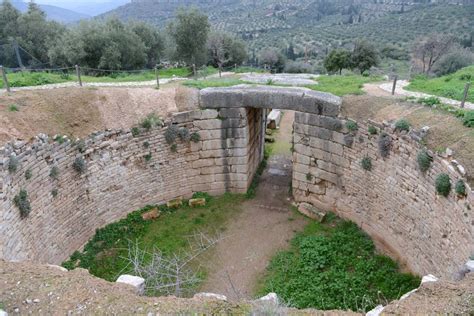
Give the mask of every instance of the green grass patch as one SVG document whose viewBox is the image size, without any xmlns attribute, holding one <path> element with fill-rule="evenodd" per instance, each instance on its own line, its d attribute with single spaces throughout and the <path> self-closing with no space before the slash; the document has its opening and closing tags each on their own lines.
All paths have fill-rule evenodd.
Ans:
<svg viewBox="0 0 474 316">
<path fill-rule="evenodd" d="M 190 80 L 183 82 L 183 85 L 194 88 L 201 89 L 213 87 L 228 87 L 243 84 L 246 82 L 239 80 L 241 79 L 233 78 L 226 77 L 224 78 L 215 78 L 199 80 Z"/>
<path fill-rule="evenodd" d="M 71 269 L 78 267 L 88 269 L 91 274 L 109 281 L 115 281 L 119 275 L 131 272 L 131 267 L 127 266 L 128 243 L 137 241 L 141 249 L 150 251 L 154 248 L 158 249 L 166 255 L 172 255 L 186 250 L 189 246 L 189 236 L 196 232 L 202 232 L 212 236 L 225 230 L 226 222 L 240 211 L 239 205 L 246 199 L 244 195 L 226 194 L 222 196 L 210 198 L 206 206 L 193 208 L 185 204 L 178 209 L 174 210 L 161 206 L 161 214 L 158 219 L 146 221 L 140 215 L 158 206 L 149 206 L 129 214 L 126 218 L 97 230 L 96 233 L 86 245 L 83 252 L 76 251 L 71 258 L 63 263 L 64 267 Z M 201 275 L 205 277 L 205 270 Z"/>
<path fill-rule="evenodd" d="M 281 251 L 273 257 L 258 292 L 259 295 L 270 292 L 276 292 L 284 301 L 297 308 L 315 308 L 324 310 L 339 309 L 350 309 L 356 311 L 367 311 L 380 304 L 397 298 L 420 285 L 420 278 L 408 274 L 400 273 L 397 263 L 385 256 L 377 254 L 372 240 L 355 224 L 338 218 L 330 213 L 322 223 L 314 221 L 307 225 L 303 232 L 297 234 L 291 241 L 291 248 L 286 251 Z"/>
<path fill-rule="evenodd" d="M 55 84 L 70 81 L 75 79 L 71 76 L 66 76 L 59 73 L 32 72 L 18 72 L 16 73 L 7 73 L 7 77 L 10 87 L 17 87 L 34 86 L 50 84 Z M 0 88 L 4 88 L 4 84 L 3 79 L 0 78 Z"/>
<path fill-rule="evenodd" d="M 468 82 L 474 82 L 474 65 L 462 69 L 452 74 L 436 78 L 429 79 L 427 76 L 416 76 L 405 89 L 412 91 L 417 91 L 461 101 L 463 97 L 465 85 Z M 467 99 L 468 102 L 474 102 L 474 88 L 472 86 Z"/>
<path fill-rule="evenodd" d="M 338 96 L 342 96 L 351 94 L 360 95 L 364 93 L 362 89 L 364 84 L 372 82 L 382 81 L 384 78 L 377 76 L 368 76 L 368 77 L 357 75 L 335 75 L 327 76 L 329 75 L 319 76 L 316 80 L 319 84 L 315 85 L 306 86 L 311 89 L 324 92 L 328 92 Z"/>
<path fill-rule="evenodd" d="M 241 66 L 231 70 L 235 72 L 236 73 L 263 73 L 267 72 L 263 69 L 261 68 L 259 68 L 248 66 Z"/>
</svg>

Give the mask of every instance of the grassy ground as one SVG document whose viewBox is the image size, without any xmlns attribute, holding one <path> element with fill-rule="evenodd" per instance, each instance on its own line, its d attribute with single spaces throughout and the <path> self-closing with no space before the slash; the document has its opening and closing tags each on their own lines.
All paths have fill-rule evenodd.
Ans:
<svg viewBox="0 0 474 316">
<path fill-rule="evenodd" d="M 245 83 L 245 82 L 240 80 L 240 79 L 233 77 L 225 77 L 221 78 L 215 78 L 199 80 L 189 80 L 185 82 L 183 82 L 183 85 L 194 88 L 201 89 L 212 87 L 228 87 Z"/>
<path fill-rule="evenodd" d="M 67 74 L 63 74 L 58 72 L 54 73 L 38 72 L 19 72 L 6 74 L 11 87 L 17 87 L 34 86 L 67 82 L 77 80 L 75 73 L 71 72 Z M 81 79 L 85 82 L 134 82 L 156 80 L 155 71 L 146 71 L 139 73 L 113 73 L 106 76 L 93 76 L 83 75 Z M 159 71 L 160 78 L 169 78 L 174 76 L 179 77 L 188 77 L 192 74 L 190 69 L 182 67 L 183 68 L 177 68 L 163 69 Z M 205 71 L 209 74 L 216 73 L 212 68 Z M 3 88 L 3 81 L 0 77 L 0 88 Z"/>
<path fill-rule="evenodd" d="M 153 205 L 132 213 L 126 218 L 98 230 L 94 236 L 85 247 L 83 252 L 75 252 L 68 261 L 62 264 L 69 269 L 77 266 L 88 269 L 92 274 L 110 281 L 115 281 L 119 275 L 131 272 L 124 257 L 128 254 L 128 243 L 138 241 L 141 249 L 151 250 L 156 247 L 166 255 L 170 255 L 186 250 L 189 246 L 189 236 L 197 232 L 202 232 L 212 236 L 224 230 L 227 222 L 240 212 L 239 206 L 245 198 L 243 195 L 226 194 L 219 197 L 211 198 L 206 206 L 194 208 L 185 206 L 173 211 L 162 211 L 161 215 L 157 220 L 146 221 L 142 219 L 141 214 L 155 207 Z M 206 271 L 199 271 L 204 277 Z"/>
<path fill-rule="evenodd" d="M 423 92 L 439 96 L 458 100 L 462 100 L 464 89 L 466 83 L 474 81 L 474 65 L 462 69 L 453 74 L 436 78 L 429 79 L 425 76 L 419 76 L 412 80 L 409 86 L 406 87 L 406 90 Z M 474 102 L 474 87 L 471 87 L 469 96 L 467 100 L 470 102 Z"/>
<path fill-rule="evenodd" d="M 353 223 L 339 219 L 330 213 L 322 223 L 312 221 L 303 232 L 296 235 L 291 242 L 291 249 L 287 251 L 281 251 L 272 259 L 266 275 L 262 280 L 262 285 L 258 294 L 276 292 L 282 299 L 293 307 L 304 308 L 314 308 L 326 310 L 335 309 L 351 309 L 355 311 L 367 311 L 379 304 L 398 298 L 419 285 L 420 279 L 412 275 L 400 273 L 397 264 L 389 258 L 377 254 L 372 240 Z"/>
<path fill-rule="evenodd" d="M 366 77 L 358 75 L 333 75 L 329 76 L 320 76 L 315 80 L 320 84 L 308 86 L 308 88 L 319 91 L 328 92 L 338 96 L 341 96 L 350 94 L 354 94 L 358 95 L 363 94 L 362 88 L 365 83 L 381 81 L 383 80 L 381 77 L 375 76 Z"/>
</svg>

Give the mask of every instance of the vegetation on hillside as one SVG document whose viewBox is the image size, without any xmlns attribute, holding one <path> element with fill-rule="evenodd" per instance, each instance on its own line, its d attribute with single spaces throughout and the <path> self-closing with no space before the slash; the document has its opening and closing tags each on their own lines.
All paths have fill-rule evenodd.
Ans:
<svg viewBox="0 0 474 316">
<path fill-rule="evenodd" d="M 286 251 L 281 251 L 271 260 L 267 274 L 263 279 L 259 294 L 274 292 L 291 306 L 299 308 L 315 308 L 325 310 L 339 309 L 343 310 L 348 309 L 363 312 L 367 311 L 379 304 L 386 304 L 389 300 L 397 299 L 402 295 L 419 286 L 420 279 L 409 274 L 401 273 L 396 262 L 385 256 L 377 254 L 373 242 L 356 224 L 339 219 L 332 214 L 328 214 L 322 223 L 313 221 L 291 241 L 291 248 Z"/>
<path fill-rule="evenodd" d="M 349 75 L 333 75 L 331 76 L 320 76 L 315 80 L 319 83 L 314 85 L 308 87 L 308 88 L 319 91 L 332 93 L 338 96 L 342 96 L 350 94 L 354 94 L 359 95 L 364 93 L 362 89 L 364 84 L 367 83 L 381 81 L 384 79 L 378 76 L 371 76 Z"/>
</svg>

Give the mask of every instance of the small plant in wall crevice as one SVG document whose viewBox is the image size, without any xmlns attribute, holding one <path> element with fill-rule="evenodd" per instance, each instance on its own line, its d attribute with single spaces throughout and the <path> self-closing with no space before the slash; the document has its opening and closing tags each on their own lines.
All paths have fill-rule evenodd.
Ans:
<svg viewBox="0 0 474 316">
<path fill-rule="evenodd" d="M 378 147 L 380 155 L 385 158 L 389 156 L 390 154 L 391 147 L 392 143 L 392 140 L 390 136 L 386 133 L 382 133 L 379 137 L 378 143 Z"/>
<path fill-rule="evenodd" d="M 368 133 L 371 135 L 376 135 L 378 133 L 377 128 L 372 125 L 369 125 L 368 128 Z"/>
<path fill-rule="evenodd" d="M 420 171 L 422 171 L 424 173 L 428 171 L 430 167 L 433 160 L 433 157 L 424 149 L 420 151 L 417 156 L 417 161 Z"/>
<path fill-rule="evenodd" d="M 370 157 L 366 156 L 361 160 L 361 166 L 364 170 L 369 171 L 373 170 L 372 169 L 372 159 Z"/>
<path fill-rule="evenodd" d="M 177 144 L 172 144 L 170 148 L 170 150 L 174 153 L 176 153 L 178 150 Z"/>
<path fill-rule="evenodd" d="M 407 133 L 410 129 L 410 124 L 405 119 L 401 119 L 397 121 L 396 120 L 395 126 L 395 130 L 402 131 L 407 131 Z"/>
<path fill-rule="evenodd" d="M 8 164 L 8 171 L 11 173 L 15 173 L 18 169 L 19 165 L 19 161 L 17 157 L 13 155 L 11 155 Z"/>
<path fill-rule="evenodd" d="M 21 218 L 26 218 L 29 214 L 31 210 L 30 200 L 29 199 L 27 191 L 23 189 L 21 189 L 19 193 L 15 196 L 13 201 L 14 201 L 15 206 L 20 210 L 20 214 Z"/>
<path fill-rule="evenodd" d="M 358 126 L 357 122 L 350 120 L 348 120 L 345 125 L 346 125 L 346 127 L 349 131 L 353 133 L 357 131 L 358 130 Z"/>
<path fill-rule="evenodd" d="M 435 185 L 437 193 L 442 196 L 447 197 L 449 194 L 451 190 L 451 181 L 449 175 L 443 173 L 438 175 L 435 181 Z"/>
<path fill-rule="evenodd" d="M 77 157 L 74 161 L 72 166 L 75 171 L 80 174 L 84 173 L 85 172 L 87 168 L 85 160 L 81 157 Z"/>
<path fill-rule="evenodd" d="M 151 161 L 152 157 L 152 155 L 153 154 L 149 153 L 145 155 L 144 158 L 146 162 L 147 162 Z"/>
<path fill-rule="evenodd" d="M 27 169 L 29 170 L 26 170 L 25 174 L 25 178 L 26 180 L 30 180 L 31 179 L 33 175 L 31 169 Z"/>
<path fill-rule="evenodd" d="M 201 137 L 199 133 L 195 132 L 190 135 L 190 140 L 195 143 L 198 143 L 201 139 Z"/>
<path fill-rule="evenodd" d="M 178 135 L 179 128 L 175 125 L 170 125 L 166 131 L 164 136 L 167 143 L 170 145 L 174 144 Z"/>
<path fill-rule="evenodd" d="M 59 176 L 59 168 L 57 166 L 53 166 L 50 171 L 50 176 L 53 180 L 57 180 Z"/>
<path fill-rule="evenodd" d="M 466 186 L 463 180 L 458 180 L 455 185 L 455 191 L 459 198 L 460 197 L 467 197 Z"/>
<path fill-rule="evenodd" d="M 312 181 L 313 177 L 311 173 L 307 173 L 306 176 L 306 180 L 308 181 Z"/>
<path fill-rule="evenodd" d="M 54 199 L 55 198 L 58 196 L 58 189 L 53 189 L 51 192 L 51 193 Z"/>
<path fill-rule="evenodd" d="M 189 142 L 191 138 L 191 136 L 189 130 L 185 127 L 181 127 L 183 128 L 179 128 L 178 132 L 178 136 L 181 140 L 185 142 Z"/>
</svg>

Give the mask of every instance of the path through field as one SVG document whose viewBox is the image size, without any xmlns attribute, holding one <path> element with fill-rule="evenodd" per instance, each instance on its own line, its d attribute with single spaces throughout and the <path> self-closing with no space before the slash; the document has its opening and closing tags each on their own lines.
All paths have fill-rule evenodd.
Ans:
<svg viewBox="0 0 474 316">
<path fill-rule="evenodd" d="M 303 216 L 293 213 L 290 209 L 291 201 L 289 193 L 292 166 L 291 161 L 290 143 L 294 116 L 294 112 L 286 112 L 282 119 L 280 131 L 277 136 L 276 143 L 276 154 L 269 158 L 268 165 L 262 176 L 255 198 L 247 201 L 242 205 L 243 211 L 229 226 L 224 233 L 225 238 L 218 245 L 209 265 L 209 275 L 201 291 L 223 294 L 232 300 L 252 297 L 258 279 L 265 271 L 270 259 L 278 250 L 286 248 L 290 239 L 306 225 L 307 221 Z"/>
</svg>

